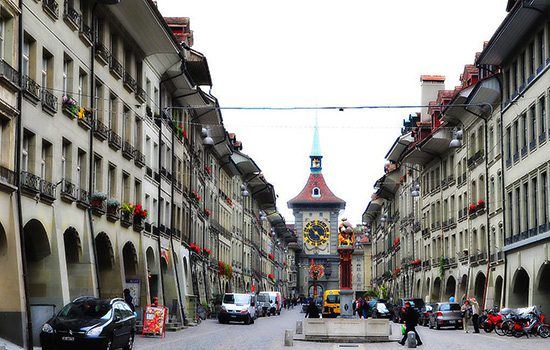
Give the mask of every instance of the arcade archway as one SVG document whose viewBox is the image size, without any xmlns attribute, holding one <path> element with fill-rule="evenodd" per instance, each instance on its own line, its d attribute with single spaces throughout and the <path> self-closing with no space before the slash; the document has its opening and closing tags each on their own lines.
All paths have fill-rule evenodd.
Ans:
<svg viewBox="0 0 550 350">
<path fill-rule="evenodd" d="M 519 268 L 515 273 L 512 284 L 511 292 L 509 298 L 509 307 L 513 308 L 524 307 L 528 306 L 528 303 L 530 278 L 528 274 L 525 269 Z"/>
</svg>

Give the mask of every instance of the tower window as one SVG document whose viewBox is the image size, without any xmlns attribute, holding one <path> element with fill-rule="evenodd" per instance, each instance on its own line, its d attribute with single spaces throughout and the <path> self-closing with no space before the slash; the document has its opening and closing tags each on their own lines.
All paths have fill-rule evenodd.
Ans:
<svg viewBox="0 0 550 350">
<path fill-rule="evenodd" d="M 312 197 L 315 198 L 320 198 L 321 196 L 321 191 L 318 187 L 314 187 L 316 188 L 313 188 L 312 193 Z"/>
</svg>

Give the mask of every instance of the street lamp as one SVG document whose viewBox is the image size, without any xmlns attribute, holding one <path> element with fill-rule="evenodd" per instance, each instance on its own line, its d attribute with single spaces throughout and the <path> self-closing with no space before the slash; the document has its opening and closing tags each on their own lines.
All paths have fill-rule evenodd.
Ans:
<svg viewBox="0 0 550 350">
<path fill-rule="evenodd" d="M 463 131 L 458 129 L 457 127 L 454 127 L 452 132 L 453 134 L 453 138 L 450 143 L 449 146 L 449 148 L 455 148 L 453 149 L 459 148 L 462 146 L 462 142 L 461 142 L 463 135 Z"/>
<path fill-rule="evenodd" d="M 211 137 L 210 130 L 209 128 L 202 128 L 201 133 L 203 137 L 203 141 L 202 142 L 204 146 L 212 146 L 215 144 L 213 138 Z"/>
<path fill-rule="evenodd" d="M 419 189 L 420 191 L 420 185 L 418 183 L 414 182 L 412 187 L 411 196 L 414 197 L 418 197 L 420 194 Z"/>
</svg>

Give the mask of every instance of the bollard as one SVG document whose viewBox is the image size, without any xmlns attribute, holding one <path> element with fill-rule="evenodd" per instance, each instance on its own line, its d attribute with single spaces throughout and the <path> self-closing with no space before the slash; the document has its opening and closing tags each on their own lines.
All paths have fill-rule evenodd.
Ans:
<svg viewBox="0 0 550 350">
<path fill-rule="evenodd" d="M 285 331 L 284 346 L 287 347 L 292 347 L 293 345 L 293 331 L 288 329 L 286 330 Z"/>
<path fill-rule="evenodd" d="M 296 321 L 296 334 L 301 334 L 303 333 L 302 329 L 303 325 L 302 321 Z"/>
</svg>

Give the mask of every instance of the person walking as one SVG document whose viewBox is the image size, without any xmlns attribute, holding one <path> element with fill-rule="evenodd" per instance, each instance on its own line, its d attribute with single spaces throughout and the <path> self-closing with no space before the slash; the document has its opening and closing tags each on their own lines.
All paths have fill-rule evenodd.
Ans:
<svg viewBox="0 0 550 350">
<path fill-rule="evenodd" d="M 472 322 L 474 329 L 474 333 L 479 333 L 479 320 L 480 308 L 478 303 L 476 299 L 471 297 L 470 301 L 472 309 Z"/>
<path fill-rule="evenodd" d="M 127 288 L 123 290 L 124 294 L 124 298 L 125 302 L 129 305 L 132 311 L 135 312 L 135 306 L 133 303 L 133 298 L 131 294 L 129 289 Z"/>
<path fill-rule="evenodd" d="M 469 326 L 470 320 L 472 316 L 472 309 L 469 300 L 467 298 L 461 308 L 462 314 L 463 312 L 463 326 L 466 334 L 469 332 Z"/>
<path fill-rule="evenodd" d="M 306 311 L 305 318 L 320 318 L 319 311 L 316 304 L 314 300 L 311 300 L 308 306 Z"/>
<path fill-rule="evenodd" d="M 404 346 L 407 339 L 407 334 L 410 332 L 414 332 L 416 336 L 417 346 L 419 346 L 423 344 L 415 328 L 418 324 L 419 315 L 415 309 L 411 307 L 410 302 L 405 302 L 405 314 L 404 318 L 405 324 L 405 332 L 402 339 L 399 343 Z"/>
</svg>

